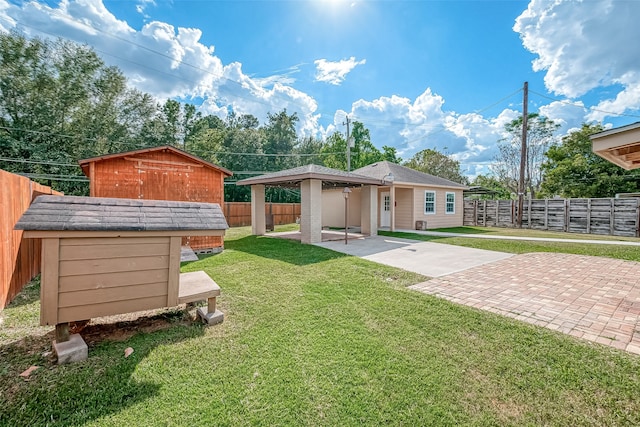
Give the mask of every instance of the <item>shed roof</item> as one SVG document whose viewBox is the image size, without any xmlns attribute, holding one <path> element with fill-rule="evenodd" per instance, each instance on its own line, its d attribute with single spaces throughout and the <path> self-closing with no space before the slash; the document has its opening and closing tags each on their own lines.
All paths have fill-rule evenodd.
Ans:
<svg viewBox="0 0 640 427">
<path fill-rule="evenodd" d="M 241 180 L 236 183 L 238 185 L 247 185 L 264 184 L 289 187 L 297 187 L 301 181 L 308 179 L 314 179 L 323 180 L 323 187 L 331 187 L 361 185 L 380 185 L 382 181 L 373 178 L 313 164 L 310 164 L 294 168 L 262 175 Z"/>
<path fill-rule="evenodd" d="M 207 167 L 212 168 L 221 172 L 227 176 L 231 176 L 234 174 L 227 169 L 218 165 L 211 163 L 177 148 L 166 145 L 164 146 L 154 147 L 131 151 L 104 155 L 86 159 L 83 159 L 78 161 L 85 175 L 89 177 L 89 163 L 118 158 L 128 156 L 165 150 L 170 151 L 180 156 L 184 157 L 201 164 Z"/>
<path fill-rule="evenodd" d="M 431 186 L 446 187 L 460 189 L 466 189 L 466 186 L 452 181 L 422 172 L 394 163 L 386 161 L 380 161 L 355 170 L 354 173 L 374 178 L 381 180 L 391 172 L 394 177 L 394 182 L 410 183 Z"/>
<path fill-rule="evenodd" d="M 14 229 L 34 231 L 152 231 L 201 230 L 226 230 L 228 226 L 219 204 L 187 202 L 126 199 L 65 196 L 38 196 L 16 224 Z"/>
</svg>

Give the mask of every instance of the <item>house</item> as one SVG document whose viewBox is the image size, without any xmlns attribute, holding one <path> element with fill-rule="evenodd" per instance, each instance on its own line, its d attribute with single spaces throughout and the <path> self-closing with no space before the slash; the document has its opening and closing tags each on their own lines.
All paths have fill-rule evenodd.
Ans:
<svg viewBox="0 0 640 427">
<path fill-rule="evenodd" d="M 309 164 L 291 169 L 270 173 L 237 181 L 237 185 L 251 185 L 251 219 L 253 235 L 264 235 L 266 231 L 265 210 L 265 187 L 300 188 L 301 198 L 300 231 L 299 238 L 302 243 L 317 243 L 323 240 L 322 226 L 325 222 L 324 215 L 325 195 L 339 195 L 341 202 L 340 206 L 332 202 L 332 208 L 345 212 L 343 190 L 347 188 L 358 192 L 358 205 L 350 211 L 356 218 L 363 234 L 375 235 L 377 231 L 376 217 L 379 179 L 377 179 L 313 164 Z M 344 226 L 344 215 L 342 221 L 339 226 Z"/>
<path fill-rule="evenodd" d="M 640 121 L 632 124 L 608 130 L 591 135 L 590 138 L 592 142 L 592 151 L 601 157 L 627 170 L 635 169 L 640 167 Z"/>
<path fill-rule="evenodd" d="M 392 230 L 402 229 L 454 227 L 463 225 L 463 192 L 467 187 L 458 183 L 383 160 L 353 171 L 357 175 L 373 178 L 379 182 L 377 192 L 378 204 L 378 226 Z M 344 201 L 340 190 L 327 190 L 323 196 L 324 201 L 322 215 L 323 225 L 331 227 L 344 227 Z M 350 205 L 349 226 L 359 226 L 360 189 L 354 188 L 349 200 Z"/>
<path fill-rule="evenodd" d="M 90 181 L 90 197 L 165 200 L 189 202 L 217 203 L 222 209 L 224 202 L 224 178 L 232 175 L 231 171 L 171 146 L 160 146 L 121 153 L 105 155 L 78 161 L 83 171 Z M 223 249 L 223 236 L 200 236 L 198 237 L 185 237 L 182 242 L 197 252 L 217 252 Z"/>
</svg>

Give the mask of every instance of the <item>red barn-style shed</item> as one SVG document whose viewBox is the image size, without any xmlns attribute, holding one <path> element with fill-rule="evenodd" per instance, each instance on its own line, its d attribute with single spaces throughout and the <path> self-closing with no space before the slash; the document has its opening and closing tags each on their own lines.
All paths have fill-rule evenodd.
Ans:
<svg viewBox="0 0 640 427">
<path fill-rule="evenodd" d="M 90 180 L 90 196 L 95 197 L 182 201 L 193 202 L 216 203 L 224 209 L 224 178 L 233 175 L 230 171 L 222 167 L 206 161 L 179 149 L 169 146 L 161 146 L 79 160 L 79 163 L 84 173 Z M 217 252 L 223 247 L 223 237 L 213 236 L 186 237 L 182 243 L 188 245 L 196 252 Z"/>
</svg>

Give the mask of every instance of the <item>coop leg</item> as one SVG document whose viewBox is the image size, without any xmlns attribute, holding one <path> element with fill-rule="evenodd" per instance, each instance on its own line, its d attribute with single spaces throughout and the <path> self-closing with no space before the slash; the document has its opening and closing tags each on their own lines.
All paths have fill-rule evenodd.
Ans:
<svg viewBox="0 0 640 427">
<path fill-rule="evenodd" d="M 58 364 L 63 364 L 87 360 L 88 356 L 88 348 L 82 337 L 78 334 L 70 334 L 69 327 L 69 323 L 64 323 L 56 324 L 55 333 L 55 340 L 53 343 L 53 348 L 58 360 Z"/>
<path fill-rule="evenodd" d="M 58 343 L 69 341 L 70 335 L 69 327 L 69 323 L 61 323 L 56 325 L 55 330 L 55 338 Z"/>
</svg>

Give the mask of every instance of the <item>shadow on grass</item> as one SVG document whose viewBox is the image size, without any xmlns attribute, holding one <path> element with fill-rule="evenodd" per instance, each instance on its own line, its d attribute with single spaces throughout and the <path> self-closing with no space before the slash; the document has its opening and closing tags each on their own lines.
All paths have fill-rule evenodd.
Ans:
<svg viewBox="0 0 640 427">
<path fill-rule="evenodd" d="M 133 374 L 138 366 L 156 347 L 203 336 L 204 326 L 192 322 L 185 313 L 169 312 L 125 322 L 91 325 L 81 331 L 89 347 L 89 357 L 87 361 L 65 365 L 55 365 L 55 356 L 42 352 L 50 350 L 54 332 L 38 337 L 28 336 L 18 341 L 0 346 L 0 399 L 3 403 L 0 415 L 0 426 L 27 426 L 48 425 L 75 426 L 113 414 L 157 395 L 161 386 L 153 382 L 136 380 Z M 24 380 L 19 374 L 33 364 L 40 367 Z M 128 346 L 134 349 L 134 353 L 125 359 L 124 351 Z"/>
<path fill-rule="evenodd" d="M 344 254 L 336 252 L 312 245 L 303 244 L 299 242 L 285 239 L 256 236 L 249 236 L 238 239 L 226 241 L 225 248 L 247 253 L 252 255 L 284 262 L 300 266 L 314 264 L 348 256 Z"/>
</svg>

